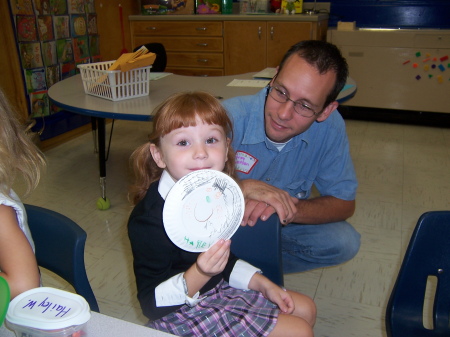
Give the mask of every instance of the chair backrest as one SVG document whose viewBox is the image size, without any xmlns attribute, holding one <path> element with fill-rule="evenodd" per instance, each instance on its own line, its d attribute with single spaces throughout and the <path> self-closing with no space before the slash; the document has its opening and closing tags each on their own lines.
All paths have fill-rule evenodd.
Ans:
<svg viewBox="0 0 450 337">
<path fill-rule="evenodd" d="M 284 284 L 281 250 L 281 225 L 278 216 L 275 214 L 265 221 L 260 220 L 253 226 L 241 226 L 236 232 L 231 239 L 231 250 L 236 256 L 261 269 L 264 275 L 277 284 L 281 286 Z"/>
<path fill-rule="evenodd" d="M 150 51 L 148 52 L 152 52 L 156 54 L 156 58 L 152 66 L 151 71 L 154 72 L 164 72 L 167 64 L 167 56 L 165 48 L 163 44 L 161 43 L 153 42 L 155 43 L 149 43 L 145 44 L 145 47 Z M 132 51 L 135 51 L 139 49 L 142 45 L 137 47 Z"/>
<path fill-rule="evenodd" d="M 388 337 L 413 336 L 427 337 L 432 336 L 450 336 L 449 316 L 450 312 L 450 211 L 435 211 L 425 213 L 420 217 L 413 233 L 395 284 L 390 297 L 386 313 L 386 327 Z M 433 309 L 433 329 L 424 328 L 423 316 L 424 302 L 428 276 L 435 276 L 437 280 L 437 286 L 435 291 Z"/>
<path fill-rule="evenodd" d="M 84 297 L 89 304 L 92 311 L 99 312 L 99 308 L 95 297 L 86 274 L 84 259 L 84 251 L 87 234 L 82 228 L 69 218 L 61 214 L 51 210 L 36 206 L 25 204 L 29 227 L 35 244 L 35 253 L 38 265 L 47 269 L 60 276 L 73 286 L 76 292 L 80 295 Z"/>
</svg>

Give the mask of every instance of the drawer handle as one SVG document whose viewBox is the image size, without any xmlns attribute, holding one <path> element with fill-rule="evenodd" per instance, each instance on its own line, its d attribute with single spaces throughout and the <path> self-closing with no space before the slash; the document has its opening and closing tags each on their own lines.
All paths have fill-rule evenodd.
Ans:
<svg viewBox="0 0 450 337">
<path fill-rule="evenodd" d="M 208 29 L 205 27 L 196 27 L 196 30 L 201 31 L 205 31 Z"/>
<path fill-rule="evenodd" d="M 146 27 L 146 30 L 156 30 L 157 28 L 153 26 L 149 26 L 151 27 Z"/>
<path fill-rule="evenodd" d="M 258 37 L 261 41 L 262 28 L 263 27 L 258 27 Z"/>
<path fill-rule="evenodd" d="M 208 46 L 208 43 L 198 43 L 197 46 L 206 47 Z"/>
<path fill-rule="evenodd" d="M 206 59 L 197 59 L 197 62 L 204 63 L 206 63 L 210 60 Z"/>
<path fill-rule="evenodd" d="M 272 26 L 270 30 L 271 40 L 273 40 L 274 34 L 274 27 Z"/>
</svg>

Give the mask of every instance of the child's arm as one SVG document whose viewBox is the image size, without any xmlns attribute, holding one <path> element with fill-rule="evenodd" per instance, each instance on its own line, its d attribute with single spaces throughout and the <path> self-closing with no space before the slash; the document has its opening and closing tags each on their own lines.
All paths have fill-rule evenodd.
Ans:
<svg viewBox="0 0 450 337">
<path fill-rule="evenodd" d="M 186 282 L 189 297 L 193 297 L 212 277 L 222 272 L 227 264 L 230 253 L 230 248 L 231 240 L 221 240 L 205 252 L 200 254 L 195 263 L 183 274 Z"/>
<path fill-rule="evenodd" d="M 282 288 L 277 285 L 271 281 L 266 277 L 259 273 L 255 273 L 250 280 L 249 285 L 249 289 L 261 292 L 263 295 L 265 297 L 272 302 L 278 305 L 278 306 L 283 313 L 290 314 L 295 310 L 294 302 L 291 295 Z"/>
<path fill-rule="evenodd" d="M 25 291 L 34 288 L 39 287 L 40 283 L 39 271 L 34 253 L 25 235 L 19 226 L 15 210 L 11 207 L 4 205 L 0 205 L 0 275 L 8 282 L 11 292 L 11 299 Z"/>
</svg>

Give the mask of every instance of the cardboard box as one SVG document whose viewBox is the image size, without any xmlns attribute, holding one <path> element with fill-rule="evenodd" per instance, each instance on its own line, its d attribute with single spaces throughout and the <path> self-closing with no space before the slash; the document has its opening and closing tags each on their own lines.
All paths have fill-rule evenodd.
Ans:
<svg viewBox="0 0 450 337">
<path fill-rule="evenodd" d="M 350 22 L 349 22 L 338 21 L 337 26 L 337 30 L 342 31 L 352 31 L 356 29 L 356 21 Z"/>
</svg>

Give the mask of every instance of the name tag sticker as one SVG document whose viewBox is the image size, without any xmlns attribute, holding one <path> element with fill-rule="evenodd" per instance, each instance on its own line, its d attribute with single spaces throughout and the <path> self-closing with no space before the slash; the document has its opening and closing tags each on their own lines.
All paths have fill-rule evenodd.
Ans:
<svg viewBox="0 0 450 337">
<path fill-rule="evenodd" d="M 258 159 L 247 153 L 242 151 L 238 151 L 236 152 L 235 163 L 235 167 L 237 171 L 247 174 L 251 171 L 258 161 Z"/>
</svg>

